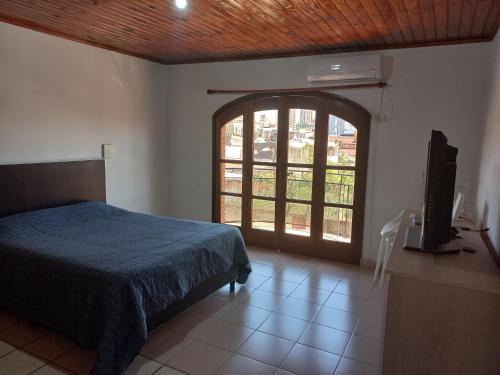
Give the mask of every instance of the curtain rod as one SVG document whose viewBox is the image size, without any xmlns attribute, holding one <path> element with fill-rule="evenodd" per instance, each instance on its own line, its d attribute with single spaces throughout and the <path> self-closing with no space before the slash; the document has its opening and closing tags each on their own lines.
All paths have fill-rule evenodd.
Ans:
<svg viewBox="0 0 500 375">
<path fill-rule="evenodd" d="M 348 89 L 363 88 L 382 88 L 387 86 L 387 82 L 382 81 L 374 83 L 366 83 L 346 85 L 321 86 L 319 87 L 295 88 L 279 89 L 230 89 L 224 90 L 208 89 L 206 94 L 252 94 L 269 93 L 304 92 L 312 92 L 328 90 Z"/>
</svg>

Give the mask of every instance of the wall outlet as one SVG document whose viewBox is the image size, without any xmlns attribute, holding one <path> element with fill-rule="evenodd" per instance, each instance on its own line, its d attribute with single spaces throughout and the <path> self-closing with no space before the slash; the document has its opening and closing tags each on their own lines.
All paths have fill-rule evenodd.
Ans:
<svg viewBox="0 0 500 375">
<path fill-rule="evenodd" d="M 114 152 L 114 149 L 112 144 L 103 144 L 102 147 L 102 158 L 105 159 L 111 159 L 112 156 Z"/>
</svg>

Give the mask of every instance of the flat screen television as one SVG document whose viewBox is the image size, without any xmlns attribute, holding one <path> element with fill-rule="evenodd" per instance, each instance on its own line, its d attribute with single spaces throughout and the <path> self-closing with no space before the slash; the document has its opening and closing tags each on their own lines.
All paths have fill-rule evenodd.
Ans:
<svg viewBox="0 0 500 375">
<path fill-rule="evenodd" d="M 422 220 L 421 239 L 420 243 L 422 251 L 431 252 L 446 252 L 444 245 L 450 242 L 452 235 L 452 217 L 454 197 L 456 172 L 456 162 L 458 151 L 456 147 L 448 145 L 446 136 L 440 131 L 432 130 L 431 139 L 429 143 L 425 192 L 425 203 L 423 211 Z"/>
</svg>

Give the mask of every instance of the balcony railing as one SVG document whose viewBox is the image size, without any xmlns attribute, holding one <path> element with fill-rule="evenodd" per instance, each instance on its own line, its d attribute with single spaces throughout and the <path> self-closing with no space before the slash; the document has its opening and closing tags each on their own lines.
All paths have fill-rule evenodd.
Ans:
<svg viewBox="0 0 500 375">
<path fill-rule="evenodd" d="M 325 212 L 323 224 L 324 239 L 349 242 L 351 237 L 352 223 L 352 210 L 348 208 L 325 207 Z M 325 202 L 339 204 L 352 205 L 354 197 L 354 178 L 346 178 L 342 174 L 337 175 L 330 173 L 329 177 L 336 176 L 341 180 L 345 178 L 345 183 L 325 181 Z M 287 182 L 288 196 L 290 198 L 309 200 L 303 196 L 310 196 L 312 180 L 303 178 L 289 178 Z M 303 233 L 309 233 L 308 217 L 310 213 L 305 205 L 297 205 L 292 213 L 286 216 L 286 227 L 293 228 L 303 222 Z M 253 196 L 275 197 L 275 178 L 267 177 L 253 177 Z M 253 210 L 253 218 L 259 222 L 255 227 L 274 227 L 275 210 L 270 208 L 255 206 Z M 241 202 L 240 200 L 224 207 L 226 222 L 238 225 L 241 221 Z M 223 191 L 241 191 L 241 179 L 225 178 Z M 237 172 L 230 170 L 232 176 Z"/>
</svg>

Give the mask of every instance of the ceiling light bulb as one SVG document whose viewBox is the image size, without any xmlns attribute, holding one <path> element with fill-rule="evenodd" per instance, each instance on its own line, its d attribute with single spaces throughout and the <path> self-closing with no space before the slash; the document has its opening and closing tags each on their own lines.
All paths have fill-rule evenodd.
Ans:
<svg viewBox="0 0 500 375">
<path fill-rule="evenodd" d="M 177 8 L 182 9 L 186 8 L 187 4 L 187 0 L 175 0 L 175 5 L 176 3 Z"/>
</svg>

